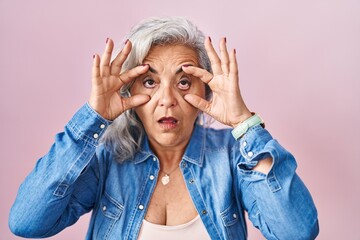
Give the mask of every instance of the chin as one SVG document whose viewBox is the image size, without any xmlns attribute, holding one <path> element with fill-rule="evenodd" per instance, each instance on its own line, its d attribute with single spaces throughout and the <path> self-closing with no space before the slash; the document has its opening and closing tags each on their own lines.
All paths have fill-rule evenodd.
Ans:
<svg viewBox="0 0 360 240">
<path fill-rule="evenodd" d="M 177 133 L 159 133 L 154 139 L 157 143 L 159 145 L 163 147 L 175 147 L 183 145 L 184 143 L 187 144 L 190 138 L 191 137 L 185 138 L 179 135 L 181 134 Z M 159 136 L 160 135 L 162 136 Z"/>
</svg>

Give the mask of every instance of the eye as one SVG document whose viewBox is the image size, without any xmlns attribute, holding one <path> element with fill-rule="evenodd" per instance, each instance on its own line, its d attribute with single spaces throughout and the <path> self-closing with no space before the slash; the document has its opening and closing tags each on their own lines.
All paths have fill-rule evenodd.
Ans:
<svg viewBox="0 0 360 240">
<path fill-rule="evenodd" d="M 154 80 L 152 79 L 147 79 L 143 81 L 143 84 L 145 88 L 154 88 L 156 84 Z"/>
<path fill-rule="evenodd" d="M 182 90 L 187 90 L 189 89 L 191 85 L 191 81 L 187 79 L 181 79 L 178 83 L 178 88 Z"/>
</svg>

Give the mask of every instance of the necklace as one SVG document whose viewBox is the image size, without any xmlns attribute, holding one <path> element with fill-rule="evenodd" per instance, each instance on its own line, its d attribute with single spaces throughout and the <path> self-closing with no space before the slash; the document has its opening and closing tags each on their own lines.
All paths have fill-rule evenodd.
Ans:
<svg viewBox="0 0 360 240">
<path fill-rule="evenodd" d="M 179 167 L 178 165 L 175 169 L 168 173 L 167 173 L 162 170 L 159 171 L 162 171 L 164 173 L 166 174 L 161 178 L 161 181 L 164 186 L 167 185 L 170 181 L 170 176 L 173 172 L 179 168 Z"/>
</svg>

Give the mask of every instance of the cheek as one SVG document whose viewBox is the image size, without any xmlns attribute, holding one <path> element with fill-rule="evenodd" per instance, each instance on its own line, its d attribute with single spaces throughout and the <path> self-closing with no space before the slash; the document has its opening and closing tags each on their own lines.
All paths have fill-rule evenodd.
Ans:
<svg viewBox="0 0 360 240">
<path fill-rule="evenodd" d="M 130 90 L 131 95 L 142 94 L 147 94 L 143 91 L 146 90 L 143 85 L 141 81 L 139 80 L 135 80 L 135 81 L 131 87 Z"/>
<path fill-rule="evenodd" d="M 149 115 L 153 112 L 152 110 L 154 109 L 153 105 L 154 105 L 152 96 L 150 100 L 150 101 L 143 105 L 134 108 L 135 112 L 142 122 L 145 123 L 143 122 L 152 115 Z M 142 83 L 135 82 L 133 86 L 131 87 L 130 92 L 131 96 L 133 96 L 139 94 L 145 94 L 151 96 L 153 95 L 152 90 L 153 89 L 147 89 L 142 86 Z"/>
<path fill-rule="evenodd" d="M 135 112 L 139 118 L 142 123 L 145 124 L 146 120 L 149 116 L 149 112 L 144 104 L 143 106 L 137 107 L 135 108 Z"/>
<path fill-rule="evenodd" d="M 145 104 L 135 108 L 135 112 L 141 121 L 144 125 L 148 122 L 151 122 L 154 117 L 154 115 L 156 108 L 156 103 L 152 97 L 149 102 L 145 103 Z"/>
<path fill-rule="evenodd" d="M 186 112 L 187 117 L 190 121 L 191 118 L 191 122 L 195 121 L 195 120 L 200 112 L 201 111 L 189 103 L 184 99 L 184 100 L 186 103 L 186 109 L 184 109 L 185 114 Z M 187 93 L 190 93 L 199 96 L 204 99 L 205 99 L 205 84 L 199 80 L 201 82 L 198 82 L 192 86 L 193 88 Z"/>
<path fill-rule="evenodd" d="M 185 117 L 185 120 L 192 122 L 196 119 L 200 111 L 200 110 L 193 106 L 184 99 L 183 98 L 182 106 L 183 107 L 181 107 Z"/>
<path fill-rule="evenodd" d="M 189 93 L 199 96 L 203 98 L 205 98 L 205 84 L 200 80 L 198 80 L 195 82 L 194 83 L 190 89 Z"/>
</svg>

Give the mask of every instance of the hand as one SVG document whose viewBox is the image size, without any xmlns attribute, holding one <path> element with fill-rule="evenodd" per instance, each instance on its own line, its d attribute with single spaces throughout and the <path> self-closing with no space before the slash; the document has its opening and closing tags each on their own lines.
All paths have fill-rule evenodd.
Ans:
<svg viewBox="0 0 360 240">
<path fill-rule="evenodd" d="M 121 74 L 122 66 L 130 52 L 132 47 L 130 40 L 126 42 L 124 47 L 122 50 L 110 64 L 110 62 L 114 44 L 112 40 L 108 38 L 105 50 L 101 58 L 96 54 L 94 57 L 92 71 L 92 88 L 89 103 L 92 108 L 103 117 L 109 120 L 113 120 L 116 118 L 126 110 L 143 104 L 150 100 L 150 96 L 142 94 L 135 95 L 128 98 L 125 98 L 121 96 L 119 91 L 124 84 L 128 83 L 135 78 L 148 71 L 149 66 L 147 65 L 138 66 Z"/>
<path fill-rule="evenodd" d="M 220 122 L 231 127 L 235 127 L 248 118 L 252 116 L 251 112 L 249 111 L 244 102 L 241 95 L 239 85 L 238 68 L 236 59 L 235 50 L 231 51 L 229 55 L 226 46 L 226 40 L 224 37 L 220 42 L 220 58 L 214 49 L 211 42 L 210 38 L 205 39 L 205 48 L 208 54 L 213 72 L 212 74 L 205 70 L 197 67 L 189 66 L 183 66 L 183 71 L 196 77 L 200 78 L 203 82 L 207 83 L 213 92 L 212 100 L 208 101 L 196 95 L 188 94 L 184 96 L 185 100 L 197 108 L 208 114 Z"/>
</svg>

